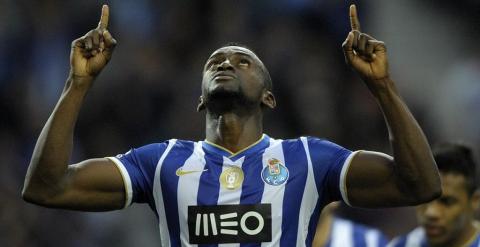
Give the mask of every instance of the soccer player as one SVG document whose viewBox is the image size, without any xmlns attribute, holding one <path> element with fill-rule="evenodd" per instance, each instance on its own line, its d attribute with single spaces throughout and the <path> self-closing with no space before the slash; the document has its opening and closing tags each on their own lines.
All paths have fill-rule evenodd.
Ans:
<svg viewBox="0 0 480 247">
<path fill-rule="evenodd" d="M 480 239 L 478 223 L 475 220 L 474 216 L 479 206 L 480 196 L 476 187 L 476 165 L 473 158 L 471 149 L 463 145 L 449 143 L 435 148 L 434 157 L 440 171 L 443 192 L 440 198 L 428 203 L 417 206 L 417 216 L 420 226 L 404 236 L 395 238 L 388 246 L 395 247 L 480 247 Z"/>
<path fill-rule="evenodd" d="M 388 241 L 385 235 L 377 229 L 360 224 L 347 219 L 340 218 L 335 215 L 335 210 L 339 207 L 339 202 L 333 202 L 326 206 L 322 211 L 317 225 L 316 232 L 312 246 L 315 247 L 383 247 L 387 245 Z"/>
<path fill-rule="evenodd" d="M 75 122 L 82 104 L 96 77 L 111 58 L 116 42 L 108 30 L 109 9 L 103 5 L 101 18 L 97 27 L 72 43 L 69 74 L 63 93 L 40 135 L 33 153 L 23 189 L 23 198 L 27 201 L 49 207 L 96 211 L 120 209 L 133 203 L 148 203 L 158 217 L 162 246 L 173 246 L 197 244 L 244 243 L 267 246 L 310 246 L 315 232 L 316 223 L 322 207 L 332 201 L 342 200 L 350 205 L 362 207 L 378 207 L 420 204 L 436 198 L 441 192 L 439 176 L 429 145 L 421 129 L 398 93 L 388 71 L 385 44 L 361 32 L 355 6 L 350 7 L 351 30 L 343 45 L 346 61 L 361 76 L 383 111 L 389 130 L 394 157 L 371 151 L 351 151 L 325 140 L 309 137 L 288 140 L 274 139 L 263 133 L 262 121 L 263 111 L 276 106 L 271 80 L 266 67 L 252 50 L 238 46 L 224 46 L 215 51 L 207 60 L 203 70 L 202 93 L 197 110 L 206 112 L 206 141 L 189 141 L 173 139 L 136 148 L 115 157 L 90 159 L 69 166 Z"/>
</svg>

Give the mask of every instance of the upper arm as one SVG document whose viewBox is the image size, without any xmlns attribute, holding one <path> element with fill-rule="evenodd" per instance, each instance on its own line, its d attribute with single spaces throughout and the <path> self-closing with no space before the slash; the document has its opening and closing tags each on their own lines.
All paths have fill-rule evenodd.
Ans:
<svg viewBox="0 0 480 247">
<path fill-rule="evenodd" d="M 67 172 L 62 181 L 57 187 L 45 203 L 41 203 L 47 206 L 90 211 L 101 211 L 119 209 L 128 206 L 133 202 L 148 203 L 153 207 L 154 206 L 153 187 L 155 173 L 158 161 L 166 149 L 168 142 L 145 145 L 139 148 L 133 148 L 126 153 L 118 155 L 114 157 L 88 160 L 69 166 Z"/>
<path fill-rule="evenodd" d="M 86 160 L 76 164 L 70 165 L 64 178 L 60 185 L 57 193 L 48 198 L 45 204 L 50 207 L 56 207 L 79 210 L 92 211 L 102 211 L 118 209 L 122 208 L 125 203 L 125 190 L 124 181 L 119 169 L 110 159 L 104 158 Z"/>
<path fill-rule="evenodd" d="M 359 151 L 352 159 L 346 175 L 346 183 L 348 199 L 352 206 L 367 207 L 382 207 L 389 206 L 408 205 L 411 199 L 406 191 L 402 190 L 401 183 L 395 175 L 394 159 L 390 156 L 382 153 L 369 151 Z"/>
</svg>

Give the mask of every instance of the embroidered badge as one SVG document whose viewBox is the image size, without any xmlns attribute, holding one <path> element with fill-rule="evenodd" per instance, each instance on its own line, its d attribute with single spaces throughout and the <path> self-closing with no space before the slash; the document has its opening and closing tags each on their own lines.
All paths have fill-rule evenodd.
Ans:
<svg viewBox="0 0 480 247">
<path fill-rule="evenodd" d="M 227 189 L 230 190 L 235 190 L 241 187 L 244 179 L 244 174 L 242 169 L 238 167 L 234 166 L 231 167 L 227 169 L 226 169 L 222 172 L 220 176 L 219 181 L 222 187 Z"/>
<path fill-rule="evenodd" d="M 264 182 L 270 185 L 278 186 L 279 185 L 283 184 L 287 180 L 289 176 L 289 172 L 287 168 L 283 165 L 281 163 L 278 159 L 274 158 L 272 158 L 268 160 L 267 165 L 263 170 L 261 175 Z"/>
</svg>

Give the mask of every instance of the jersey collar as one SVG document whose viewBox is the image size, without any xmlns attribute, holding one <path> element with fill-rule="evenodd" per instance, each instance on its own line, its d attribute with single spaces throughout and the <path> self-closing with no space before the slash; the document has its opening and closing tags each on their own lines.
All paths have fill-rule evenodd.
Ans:
<svg viewBox="0 0 480 247">
<path fill-rule="evenodd" d="M 210 142 L 206 140 L 201 142 L 204 149 L 210 152 L 223 156 L 227 157 L 232 160 L 236 160 L 238 158 L 258 151 L 264 149 L 269 146 L 270 138 L 267 134 L 262 134 L 262 137 L 258 140 L 245 148 L 239 151 L 234 153 L 223 147 L 214 143 Z"/>
</svg>

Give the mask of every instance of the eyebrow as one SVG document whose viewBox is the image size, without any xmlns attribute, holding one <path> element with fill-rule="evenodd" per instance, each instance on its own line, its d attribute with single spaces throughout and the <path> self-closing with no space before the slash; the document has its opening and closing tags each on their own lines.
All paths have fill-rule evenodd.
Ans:
<svg viewBox="0 0 480 247">
<path fill-rule="evenodd" d="M 232 53 L 235 55 L 244 55 L 249 57 L 253 59 L 254 57 L 250 54 L 246 52 L 240 51 L 236 51 Z M 225 54 L 225 52 L 218 52 L 213 54 L 208 58 L 208 60 L 207 61 L 211 59 Z"/>
</svg>

